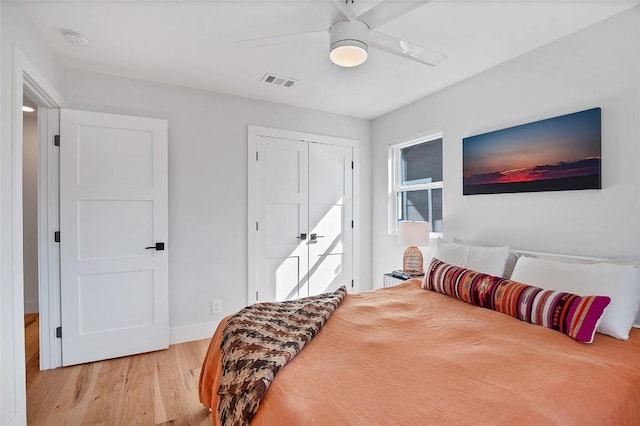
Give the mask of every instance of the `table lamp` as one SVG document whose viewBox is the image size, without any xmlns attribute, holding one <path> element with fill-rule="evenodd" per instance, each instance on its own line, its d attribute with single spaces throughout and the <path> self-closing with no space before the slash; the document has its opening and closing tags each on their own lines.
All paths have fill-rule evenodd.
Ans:
<svg viewBox="0 0 640 426">
<path fill-rule="evenodd" d="M 403 258 L 403 273 L 410 275 L 420 275 L 424 273 L 423 264 L 423 257 L 421 252 L 417 246 L 424 246 L 429 244 L 430 230 L 429 223 L 425 221 L 400 221 L 398 224 L 398 243 L 404 245 L 410 246 L 405 250 Z"/>
</svg>

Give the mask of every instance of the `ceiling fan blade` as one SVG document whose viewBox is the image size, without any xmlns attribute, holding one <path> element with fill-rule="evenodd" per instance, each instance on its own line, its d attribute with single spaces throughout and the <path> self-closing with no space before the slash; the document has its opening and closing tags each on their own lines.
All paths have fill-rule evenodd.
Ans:
<svg viewBox="0 0 640 426">
<path fill-rule="evenodd" d="M 326 41 L 328 37 L 328 31 L 319 31 L 315 32 L 298 33 L 251 39 L 236 41 L 235 44 L 242 48 L 262 48 L 291 43 L 309 43 Z"/>
<path fill-rule="evenodd" d="M 356 19 L 356 17 L 352 10 L 346 5 L 344 0 L 327 0 L 319 1 L 307 0 L 311 3 L 318 9 L 322 11 L 328 12 L 332 18 L 331 22 L 335 22 L 348 20 L 350 21 Z"/>
<path fill-rule="evenodd" d="M 356 18 L 368 24 L 367 25 L 372 30 L 379 27 L 427 3 L 432 0 L 386 0 L 359 16 Z"/>
<path fill-rule="evenodd" d="M 431 49 L 425 48 L 404 40 L 375 31 L 369 32 L 369 46 L 424 64 L 431 66 L 435 66 L 446 59 L 446 55 Z"/>
</svg>

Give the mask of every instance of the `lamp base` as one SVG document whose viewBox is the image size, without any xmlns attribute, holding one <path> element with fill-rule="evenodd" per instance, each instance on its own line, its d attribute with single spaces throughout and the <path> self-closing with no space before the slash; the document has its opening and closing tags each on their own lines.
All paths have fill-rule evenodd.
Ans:
<svg viewBox="0 0 640 426">
<path fill-rule="evenodd" d="M 403 273 L 410 275 L 419 275 L 424 273 L 423 264 L 423 257 L 421 251 L 415 246 L 410 246 L 405 250 L 403 258 Z"/>
</svg>

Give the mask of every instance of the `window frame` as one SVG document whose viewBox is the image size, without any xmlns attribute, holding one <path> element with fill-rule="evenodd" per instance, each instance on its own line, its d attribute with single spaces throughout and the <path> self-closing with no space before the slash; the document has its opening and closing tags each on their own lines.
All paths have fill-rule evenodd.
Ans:
<svg viewBox="0 0 640 426">
<path fill-rule="evenodd" d="M 417 179 L 416 183 L 402 184 L 401 150 L 408 147 L 441 139 L 444 144 L 443 132 L 436 132 L 406 141 L 389 145 L 388 152 L 388 231 L 389 235 L 397 235 L 398 227 L 402 211 L 402 205 L 399 201 L 401 193 L 422 190 L 443 189 L 443 181 L 433 182 L 419 182 L 426 179 Z M 443 236 L 441 232 L 435 232 L 431 231 L 431 237 Z M 430 215 L 433 210 L 429 208 Z"/>
</svg>

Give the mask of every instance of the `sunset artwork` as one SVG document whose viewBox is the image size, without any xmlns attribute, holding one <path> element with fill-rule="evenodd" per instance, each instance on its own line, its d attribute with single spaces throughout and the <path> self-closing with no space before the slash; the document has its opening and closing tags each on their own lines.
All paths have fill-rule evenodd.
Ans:
<svg viewBox="0 0 640 426">
<path fill-rule="evenodd" d="M 594 108 L 583 111 L 492 132 L 469 137 L 463 139 L 463 195 L 549 191 L 595 189 L 601 189 L 601 108 Z"/>
</svg>

